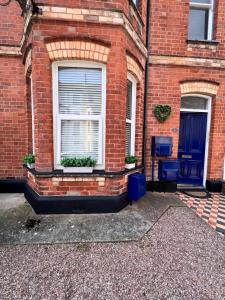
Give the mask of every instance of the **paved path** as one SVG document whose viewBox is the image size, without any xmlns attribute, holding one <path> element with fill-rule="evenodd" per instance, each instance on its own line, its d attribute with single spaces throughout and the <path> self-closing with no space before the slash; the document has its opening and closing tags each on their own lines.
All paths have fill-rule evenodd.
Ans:
<svg viewBox="0 0 225 300">
<path fill-rule="evenodd" d="M 199 191 L 200 197 L 196 197 L 195 194 L 199 195 L 198 194 L 198 192 L 189 192 L 188 194 L 182 193 L 178 193 L 178 196 L 183 203 L 190 208 L 200 217 L 219 233 L 225 235 L 225 196 L 221 194 L 211 193 L 211 194 L 203 192 L 202 193 L 204 197 L 205 198 L 201 197 L 201 191 L 200 193 Z"/>
<path fill-rule="evenodd" d="M 76 300 L 102 299 L 106 300 L 115 299 L 143 299 L 154 300 L 158 299 L 225 300 L 225 240 L 187 207 L 169 207 L 144 237 L 140 241 L 112 243 L 96 243 L 55 245 L 0 246 L 0 300 L 7 300 L 15 299 L 24 300 L 33 299 L 50 300 Z"/>
</svg>

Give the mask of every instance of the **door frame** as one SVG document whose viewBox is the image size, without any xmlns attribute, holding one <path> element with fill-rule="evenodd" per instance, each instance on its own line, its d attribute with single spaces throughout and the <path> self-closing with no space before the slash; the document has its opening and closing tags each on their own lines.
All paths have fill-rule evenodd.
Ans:
<svg viewBox="0 0 225 300">
<path fill-rule="evenodd" d="M 187 97 L 196 97 L 203 98 L 207 100 L 207 108 L 206 110 L 194 109 L 184 109 L 180 108 L 180 112 L 187 112 L 198 113 L 200 112 L 207 113 L 207 119 L 206 136 L 205 153 L 204 164 L 203 183 L 204 188 L 206 185 L 207 175 L 208 169 L 208 165 L 209 147 L 210 134 L 211 124 L 212 104 L 212 97 L 210 96 L 199 94 L 185 94 L 181 96 L 181 99 Z"/>
</svg>

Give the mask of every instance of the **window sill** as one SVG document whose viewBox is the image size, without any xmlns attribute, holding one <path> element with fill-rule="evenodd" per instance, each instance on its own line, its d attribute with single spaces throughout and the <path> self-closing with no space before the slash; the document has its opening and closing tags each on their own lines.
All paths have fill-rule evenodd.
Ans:
<svg viewBox="0 0 225 300">
<path fill-rule="evenodd" d="M 215 40 L 194 40 L 188 39 L 187 42 L 187 44 L 202 44 L 211 45 L 215 45 L 215 46 L 219 44 L 219 41 Z"/>
<path fill-rule="evenodd" d="M 217 49 L 219 42 L 220 41 L 212 40 L 187 40 L 188 50 L 192 50 L 192 48 L 204 49 L 217 50 Z"/>
<path fill-rule="evenodd" d="M 34 175 L 34 176 L 39 177 L 51 178 L 54 177 L 109 177 L 107 178 L 113 177 L 117 177 L 125 175 L 135 171 L 136 170 L 142 170 L 144 167 L 142 165 L 138 166 L 133 169 L 129 170 L 124 170 L 117 172 L 106 172 L 103 170 L 94 170 L 93 173 L 63 173 L 63 170 L 55 170 L 51 172 L 40 172 L 34 169 L 31 169 L 24 165 L 24 168 Z"/>
</svg>

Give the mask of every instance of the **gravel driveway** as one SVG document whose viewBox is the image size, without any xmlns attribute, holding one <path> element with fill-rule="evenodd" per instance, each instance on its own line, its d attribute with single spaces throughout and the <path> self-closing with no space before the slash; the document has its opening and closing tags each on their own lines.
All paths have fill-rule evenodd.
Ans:
<svg viewBox="0 0 225 300">
<path fill-rule="evenodd" d="M 0 248 L 0 300 L 23 299 L 59 300 L 64 299 L 102 299 L 106 300 L 115 299 L 164 299 L 225 300 L 225 248 L 224 239 L 199 218 L 189 209 L 185 207 L 170 207 L 142 240 L 135 242 L 75 244 L 63 245 L 53 245 L 5 246 Z"/>
</svg>

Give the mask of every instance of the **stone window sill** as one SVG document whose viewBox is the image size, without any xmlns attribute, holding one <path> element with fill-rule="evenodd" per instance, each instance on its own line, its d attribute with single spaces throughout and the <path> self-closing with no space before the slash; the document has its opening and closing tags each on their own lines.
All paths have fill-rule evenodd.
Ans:
<svg viewBox="0 0 225 300">
<path fill-rule="evenodd" d="M 129 170 L 126 169 L 118 172 L 109 172 L 97 170 L 94 170 L 93 173 L 83 174 L 85 173 L 63 173 L 63 171 L 61 170 L 55 170 L 51 172 L 39 172 L 34 169 L 31 169 L 24 165 L 24 168 L 35 176 L 38 177 L 52 178 L 53 177 L 110 177 L 119 177 L 130 173 L 135 171 L 142 170 L 143 170 L 143 165 L 137 166 L 133 169 Z"/>
<path fill-rule="evenodd" d="M 213 40 L 187 40 L 187 42 L 188 48 L 192 48 L 205 49 L 216 50 L 219 43 L 219 41 Z"/>
</svg>

